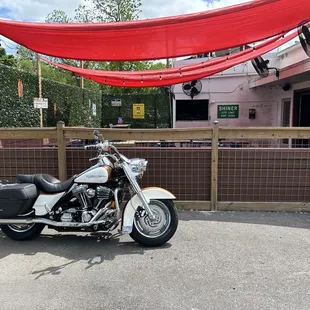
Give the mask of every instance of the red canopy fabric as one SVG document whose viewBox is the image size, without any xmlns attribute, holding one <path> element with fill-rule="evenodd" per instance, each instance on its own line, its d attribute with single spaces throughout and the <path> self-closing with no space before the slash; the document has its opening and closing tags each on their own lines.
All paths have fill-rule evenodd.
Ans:
<svg viewBox="0 0 310 310">
<path fill-rule="evenodd" d="M 118 72 L 94 70 L 83 69 L 71 66 L 58 64 L 50 61 L 47 61 L 55 66 L 75 73 L 86 78 L 99 83 L 112 86 L 136 88 L 149 87 L 157 87 L 177 84 L 206 77 L 220 72 L 264 54 L 286 43 L 296 37 L 297 33 L 296 31 L 284 37 L 281 36 L 260 44 L 253 48 L 227 56 L 197 64 L 176 68 L 160 70 L 152 70 L 151 75 L 144 71 L 128 72 Z"/>
<path fill-rule="evenodd" d="M 289 31 L 297 27 L 299 23 L 309 18 L 310 0 L 255 0 L 250 2 L 221 9 L 173 17 L 114 23 L 76 24 L 30 23 L 4 20 L 0 21 L 0 34 L 36 52 L 55 57 L 81 60 L 106 61 L 133 61 L 169 58 L 192 55 L 239 46 L 258 41 Z"/>
<path fill-rule="evenodd" d="M 117 77 L 121 78 L 138 76 L 141 78 L 148 76 L 158 76 L 158 78 L 162 75 L 191 71 L 195 69 L 200 69 L 206 68 L 212 65 L 220 64 L 229 60 L 242 56 L 252 53 L 252 49 L 246 49 L 246 50 L 234 53 L 233 55 L 219 57 L 206 61 L 195 64 L 188 65 L 180 67 L 173 68 L 152 70 L 134 71 L 115 71 L 97 70 L 83 69 L 77 72 L 75 71 L 80 69 L 72 66 L 63 65 L 56 63 L 44 58 L 40 58 L 44 61 L 53 65 L 70 71 L 74 70 L 78 75 L 79 73 L 83 74 L 94 75 L 92 74 L 108 77 Z M 264 42 L 260 44 L 257 48 L 261 48 L 274 42 L 280 39 L 283 35 L 279 35 L 275 37 Z"/>
</svg>

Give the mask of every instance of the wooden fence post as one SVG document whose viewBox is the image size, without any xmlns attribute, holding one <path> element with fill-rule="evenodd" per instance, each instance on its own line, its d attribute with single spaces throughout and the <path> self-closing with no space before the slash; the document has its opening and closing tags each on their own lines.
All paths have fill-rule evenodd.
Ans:
<svg viewBox="0 0 310 310">
<path fill-rule="evenodd" d="M 57 135 L 58 155 L 58 164 L 59 178 L 62 182 L 63 181 L 67 180 L 67 174 L 66 155 L 66 147 L 64 137 L 64 130 L 65 126 L 64 122 L 61 121 L 57 123 Z"/>
<path fill-rule="evenodd" d="M 219 125 L 218 121 L 214 121 L 213 124 L 212 143 L 211 164 L 211 209 L 212 211 L 216 211 L 217 209 L 218 195 L 218 153 L 219 133 Z"/>
</svg>

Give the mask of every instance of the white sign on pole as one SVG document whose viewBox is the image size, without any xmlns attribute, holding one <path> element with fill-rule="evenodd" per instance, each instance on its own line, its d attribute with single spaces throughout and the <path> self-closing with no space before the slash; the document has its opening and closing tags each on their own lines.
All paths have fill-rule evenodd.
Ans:
<svg viewBox="0 0 310 310">
<path fill-rule="evenodd" d="M 48 107 L 48 99 L 46 98 L 34 98 L 34 108 L 43 109 L 47 109 Z"/>
<path fill-rule="evenodd" d="M 120 107 L 121 105 L 121 99 L 114 99 L 112 100 L 111 101 L 111 106 L 116 107 Z"/>
</svg>

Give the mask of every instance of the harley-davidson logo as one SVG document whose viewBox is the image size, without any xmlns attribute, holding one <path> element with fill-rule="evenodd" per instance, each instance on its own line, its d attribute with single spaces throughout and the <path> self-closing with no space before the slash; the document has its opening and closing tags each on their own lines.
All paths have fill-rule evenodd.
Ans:
<svg viewBox="0 0 310 310">
<path fill-rule="evenodd" d="M 94 174 L 90 174 L 85 176 L 87 177 L 85 178 L 104 178 L 105 176 L 106 175 Z"/>
</svg>

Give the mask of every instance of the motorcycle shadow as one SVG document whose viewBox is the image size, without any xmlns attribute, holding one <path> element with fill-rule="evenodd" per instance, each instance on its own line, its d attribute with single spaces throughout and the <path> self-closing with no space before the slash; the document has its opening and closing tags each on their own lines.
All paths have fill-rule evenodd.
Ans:
<svg viewBox="0 0 310 310">
<path fill-rule="evenodd" d="M 171 244 L 167 243 L 161 247 L 153 248 L 144 247 L 132 241 L 128 236 L 124 237 L 117 234 L 87 233 L 83 234 L 79 233 L 52 233 L 48 230 L 44 230 L 39 238 L 29 241 L 18 242 L 7 238 L 0 230 L 0 261 L 10 255 L 15 255 L 36 256 L 44 253 L 70 260 L 66 263 L 58 266 L 49 267 L 45 269 L 32 272 L 38 278 L 44 275 L 50 274 L 55 275 L 60 274 L 60 271 L 70 265 L 79 262 L 86 262 L 85 269 L 89 269 L 106 261 L 111 261 L 120 255 L 144 255 L 146 252 L 166 249 L 171 247 Z"/>
</svg>

